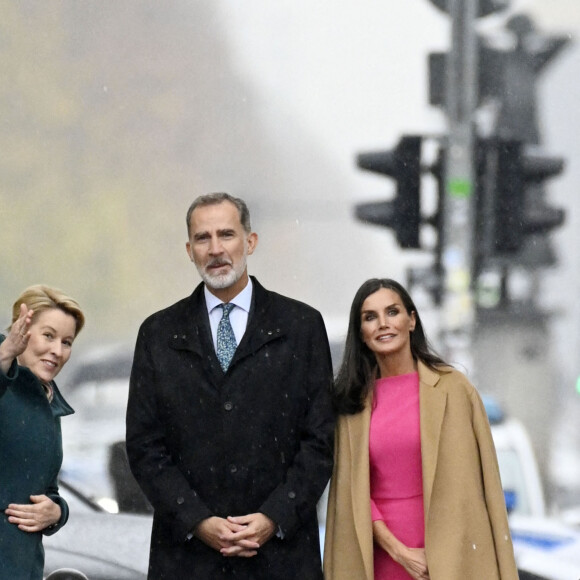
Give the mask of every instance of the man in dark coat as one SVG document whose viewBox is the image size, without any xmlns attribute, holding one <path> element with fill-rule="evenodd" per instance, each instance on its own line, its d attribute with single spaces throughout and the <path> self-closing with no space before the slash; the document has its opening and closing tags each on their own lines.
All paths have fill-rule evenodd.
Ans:
<svg viewBox="0 0 580 580">
<path fill-rule="evenodd" d="M 212 194 L 195 199 L 187 215 L 188 234 L 187 251 L 204 281 L 186 298 L 148 318 L 140 328 L 135 351 L 127 414 L 127 450 L 132 471 L 155 510 L 149 566 L 149 579 L 178 579 L 317 580 L 322 578 L 316 505 L 332 472 L 334 418 L 329 397 L 332 375 L 329 346 L 322 318 L 314 308 L 265 289 L 247 274 L 246 260 L 256 247 L 257 235 L 251 231 L 248 210 L 244 202 L 227 194 Z"/>
</svg>

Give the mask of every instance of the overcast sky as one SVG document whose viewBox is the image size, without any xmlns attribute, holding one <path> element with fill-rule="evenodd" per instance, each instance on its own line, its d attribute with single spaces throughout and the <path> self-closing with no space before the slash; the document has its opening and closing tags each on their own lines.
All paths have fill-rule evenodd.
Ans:
<svg viewBox="0 0 580 580">
<path fill-rule="evenodd" d="M 226 0 L 219 3 L 241 71 L 252 78 L 276 102 L 284 101 L 300 123 L 319 138 L 323 146 L 331 150 L 354 174 L 353 151 L 386 145 L 396 140 L 401 133 L 440 131 L 445 127 L 445 119 L 441 111 L 427 105 L 427 55 L 430 51 L 445 50 L 449 45 L 450 19 L 426 0 L 411 0 L 397 3 L 373 0 L 344 0 L 340 2 L 297 0 L 239 2 L 233 3 Z M 551 32 L 580 31 L 580 8 L 577 0 L 520 0 L 513 2 L 511 13 L 524 10 L 533 16 L 539 28 Z M 505 16 L 479 20 L 487 32 L 499 28 Z"/>
</svg>

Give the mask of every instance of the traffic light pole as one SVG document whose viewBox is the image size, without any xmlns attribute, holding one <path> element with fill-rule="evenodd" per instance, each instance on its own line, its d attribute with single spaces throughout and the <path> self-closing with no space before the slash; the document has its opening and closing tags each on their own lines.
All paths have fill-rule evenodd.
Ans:
<svg viewBox="0 0 580 580">
<path fill-rule="evenodd" d="M 446 68 L 445 108 L 448 116 L 449 133 L 448 152 L 444 177 L 445 191 L 443 202 L 443 231 L 441 256 L 443 275 L 443 303 L 441 329 L 445 357 L 452 363 L 460 363 L 468 372 L 473 373 L 472 335 L 475 322 L 475 312 L 472 277 L 473 273 L 475 216 L 475 181 L 474 154 L 475 132 L 474 113 L 477 106 L 478 56 L 477 38 L 474 26 L 478 13 L 478 0 L 447 0 L 447 10 L 452 20 L 452 44 Z"/>
</svg>

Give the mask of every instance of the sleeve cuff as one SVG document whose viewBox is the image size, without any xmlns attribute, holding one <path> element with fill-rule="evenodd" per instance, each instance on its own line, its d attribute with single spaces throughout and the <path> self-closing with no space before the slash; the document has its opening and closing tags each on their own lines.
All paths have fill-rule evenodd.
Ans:
<svg viewBox="0 0 580 580">
<path fill-rule="evenodd" d="M 65 525 L 68 520 L 69 514 L 69 510 L 67 502 L 60 496 L 55 494 L 49 494 L 48 497 L 58 505 L 61 509 L 61 516 L 58 522 L 42 530 L 43 535 L 49 536 L 57 532 L 61 527 Z"/>
<path fill-rule="evenodd" d="M 384 518 L 382 514 L 378 508 L 375 503 L 371 497 L 371 517 L 372 521 L 383 520 L 384 520 Z"/>
</svg>

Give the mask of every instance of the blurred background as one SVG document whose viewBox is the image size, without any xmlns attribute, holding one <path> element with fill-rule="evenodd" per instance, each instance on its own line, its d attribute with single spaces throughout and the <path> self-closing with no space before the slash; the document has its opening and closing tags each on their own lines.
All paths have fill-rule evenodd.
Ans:
<svg viewBox="0 0 580 580">
<path fill-rule="evenodd" d="M 124 390 L 115 391 L 114 381 L 125 378 L 138 326 L 147 315 L 189 294 L 200 279 L 185 253 L 187 207 L 198 194 L 225 190 L 248 201 L 260 242 L 249 268 L 266 287 L 307 302 L 323 312 L 332 342 L 340 344 L 353 294 L 366 277 L 389 276 L 405 282 L 408 268 L 430 263 L 430 252 L 399 249 L 391 230 L 362 223 L 353 217 L 356 203 L 390 196 L 392 185 L 356 168 L 357 152 L 395 146 L 402 134 L 445 134 L 445 111 L 429 104 L 428 54 L 450 48 L 450 20 L 427 0 L 394 3 L 368 0 L 250 2 L 125 0 L 116 3 L 97 0 L 0 0 L 0 152 L 0 324 L 7 326 L 13 301 L 26 286 L 41 282 L 61 288 L 81 302 L 88 321 L 61 381 L 77 413 L 69 456 L 78 458 L 70 472 L 91 469 L 80 460 L 91 458 L 81 447 L 99 437 L 91 422 L 100 413 L 110 420 L 109 440 L 123 437 Z M 551 241 L 555 259 L 525 289 L 535 307 L 520 316 L 483 323 L 475 335 L 478 386 L 497 396 L 510 414 L 521 417 L 532 435 L 550 498 L 565 506 L 580 504 L 580 392 L 576 385 L 580 370 L 580 200 L 577 190 L 580 179 L 580 44 L 580 9 L 577 0 L 518 0 L 508 10 L 481 20 L 480 27 L 488 34 L 505 37 L 505 21 L 515 14 L 527 14 L 541 32 L 569 36 L 570 42 L 537 80 L 538 115 L 544 147 L 565 158 L 566 168 L 549 186 L 550 203 L 565 210 L 565 224 L 555 231 Z M 418 303 L 435 347 L 440 326 L 439 309 L 427 296 Z M 112 402 L 97 385 L 92 365 L 109 368 L 108 390 L 123 393 Z M 116 411 L 108 412 L 95 396 L 108 400 Z M 73 393 L 80 383 L 90 383 L 90 389 Z"/>
</svg>

